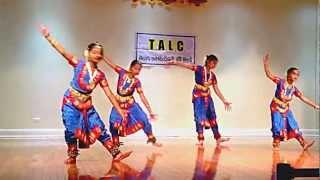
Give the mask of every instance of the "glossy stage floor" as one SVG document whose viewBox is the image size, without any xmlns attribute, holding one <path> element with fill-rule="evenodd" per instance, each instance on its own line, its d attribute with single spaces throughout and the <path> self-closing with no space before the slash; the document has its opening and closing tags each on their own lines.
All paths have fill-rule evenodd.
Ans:
<svg viewBox="0 0 320 180">
<path fill-rule="evenodd" d="M 81 150 L 77 165 L 71 165 L 67 166 L 63 164 L 66 154 L 66 148 L 63 139 L 20 140 L 12 139 L 0 140 L 0 160 L 1 164 L 0 173 L 0 179 L 8 180 L 17 179 L 50 179 L 54 180 L 69 179 L 164 179 L 254 179 L 275 179 L 275 167 L 278 162 L 286 162 L 295 167 L 304 168 L 319 168 L 319 140 L 313 136 L 316 141 L 315 145 L 307 152 L 303 152 L 297 142 L 293 140 L 282 144 L 281 150 L 277 152 L 273 152 L 271 146 L 271 139 L 264 137 L 252 137 L 248 138 L 240 137 L 235 137 L 221 147 L 217 147 L 211 138 L 206 140 L 205 149 L 195 147 L 195 138 L 159 138 L 164 146 L 160 148 L 155 147 L 145 144 L 145 139 L 124 139 L 125 144 L 121 147 L 124 151 L 130 149 L 135 152 L 128 158 L 119 163 L 112 163 L 110 156 L 102 146 L 98 143 L 88 150 Z"/>
</svg>

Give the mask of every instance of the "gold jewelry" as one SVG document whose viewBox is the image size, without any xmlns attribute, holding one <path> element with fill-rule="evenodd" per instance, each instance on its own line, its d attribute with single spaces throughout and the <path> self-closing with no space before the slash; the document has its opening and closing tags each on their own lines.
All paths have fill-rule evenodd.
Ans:
<svg viewBox="0 0 320 180">
<path fill-rule="evenodd" d="M 57 42 L 54 38 L 50 38 L 49 40 L 48 38 L 49 43 L 54 46 L 58 45 L 57 44 Z"/>
<path fill-rule="evenodd" d="M 94 79 L 96 76 L 98 72 L 96 68 L 94 72 L 92 72 L 92 70 L 91 66 L 89 62 L 86 62 L 86 67 L 89 74 L 90 80 L 89 78 L 89 83 L 91 83 L 95 80 Z"/>
<path fill-rule="evenodd" d="M 82 102 L 86 102 L 87 100 L 91 98 L 90 94 L 84 94 L 78 91 L 71 87 L 68 89 L 70 90 L 70 94 L 78 100 Z"/>
<path fill-rule="evenodd" d="M 207 70 L 205 66 L 204 67 L 204 77 L 205 75 L 204 79 L 205 78 L 204 82 L 209 82 L 207 81 L 211 80 L 212 76 L 212 74 L 210 70 L 209 71 L 209 79 L 207 76 Z"/>
</svg>

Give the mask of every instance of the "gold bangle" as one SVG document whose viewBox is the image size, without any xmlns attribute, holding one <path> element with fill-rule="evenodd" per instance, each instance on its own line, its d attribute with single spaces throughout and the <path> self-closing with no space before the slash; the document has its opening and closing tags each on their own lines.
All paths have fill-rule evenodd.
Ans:
<svg viewBox="0 0 320 180">
<path fill-rule="evenodd" d="M 53 39 L 48 39 L 49 43 L 53 45 L 54 46 L 56 46 L 57 41 L 56 40 L 52 38 Z"/>
</svg>

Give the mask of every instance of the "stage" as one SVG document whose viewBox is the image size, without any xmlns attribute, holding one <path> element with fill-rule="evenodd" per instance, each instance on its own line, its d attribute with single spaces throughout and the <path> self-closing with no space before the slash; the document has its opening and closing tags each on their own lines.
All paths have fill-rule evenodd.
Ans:
<svg viewBox="0 0 320 180">
<path fill-rule="evenodd" d="M 136 179 L 273 179 L 275 174 L 276 164 L 280 162 L 286 162 L 297 168 L 319 168 L 319 141 L 318 137 L 309 137 L 316 140 L 315 144 L 309 151 L 305 152 L 301 151 L 299 144 L 294 140 L 281 144 L 281 150 L 277 152 L 273 152 L 271 146 L 272 138 L 262 137 L 234 137 L 230 141 L 219 147 L 216 146 L 212 139 L 207 138 L 204 149 L 195 146 L 195 138 L 158 138 L 163 143 L 163 147 L 159 148 L 144 144 L 146 139 L 132 138 L 128 138 L 124 139 L 124 146 L 121 147 L 122 150 L 134 150 L 133 154 L 128 158 L 119 163 L 112 163 L 111 157 L 99 142 L 95 143 L 93 148 L 86 150 L 81 150 L 77 165 L 64 165 L 63 161 L 66 157 L 66 147 L 63 139 L 58 138 L 50 139 L 6 139 L 0 140 L 0 147 L 1 151 L 0 156 L 1 165 L 0 172 L 0 179 L 55 179 L 59 180 L 64 179 L 106 179 L 110 178 L 121 179 L 135 178 Z"/>
</svg>

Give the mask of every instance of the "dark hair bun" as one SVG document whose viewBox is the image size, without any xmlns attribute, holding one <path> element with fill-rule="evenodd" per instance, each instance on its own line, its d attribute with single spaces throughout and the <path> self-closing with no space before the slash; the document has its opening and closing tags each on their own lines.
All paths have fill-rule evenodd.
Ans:
<svg viewBox="0 0 320 180">
<path fill-rule="evenodd" d="M 296 67 L 291 67 L 287 70 L 287 74 L 289 74 L 296 70 L 300 70 Z"/>
<path fill-rule="evenodd" d="M 209 55 L 207 55 L 206 58 L 208 60 L 216 60 L 217 62 L 218 59 L 215 55 L 211 54 Z"/>
<path fill-rule="evenodd" d="M 91 43 L 89 44 L 87 49 L 90 51 L 91 50 L 96 47 L 103 48 L 103 45 L 98 42 L 93 42 L 95 43 Z"/>
<path fill-rule="evenodd" d="M 136 60 L 133 60 L 130 64 L 130 68 L 137 64 L 141 65 L 143 64 L 139 61 L 135 59 Z"/>
</svg>

